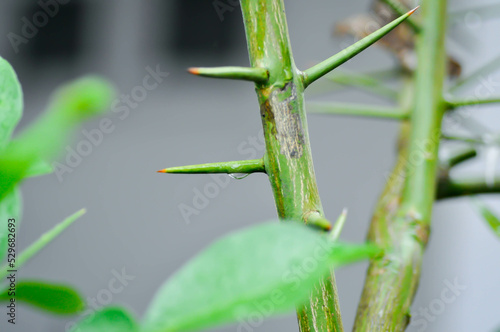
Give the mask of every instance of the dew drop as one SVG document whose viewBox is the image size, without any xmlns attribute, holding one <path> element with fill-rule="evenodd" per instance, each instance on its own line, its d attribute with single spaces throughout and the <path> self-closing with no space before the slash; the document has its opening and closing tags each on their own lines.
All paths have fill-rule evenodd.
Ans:
<svg viewBox="0 0 500 332">
<path fill-rule="evenodd" d="M 229 173 L 231 174 L 227 174 L 232 178 L 238 180 L 244 179 L 245 178 L 251 174 L 249 173 Z"/>
</svg>

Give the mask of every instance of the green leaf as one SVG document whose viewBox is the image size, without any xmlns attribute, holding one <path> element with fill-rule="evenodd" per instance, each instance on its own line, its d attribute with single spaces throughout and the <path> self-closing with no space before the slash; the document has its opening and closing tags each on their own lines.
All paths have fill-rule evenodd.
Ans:
<svg viewBox="0 0 500 332">
<path fill-rule="evenodd" d="M 0 149 L 6 146 L 10 138 L 22 115 L 23 103 L 23 99 L 22 90 L 16 74 L 10 64 L 4 59 L 0 57 Z"/>
<path fill-rule="evenodd" d="M 139 327 L 135 320 L 126 309 L 115 307 L 109 307 L 97 312 L 92 316 L 79 322 L 75 327 L 70 330 L 70 332 L 139 332 Z"/>
<path fill-rule="evenodd" d="M 285 223 L 266 223 L 231 234 L 218 241 L 194 258 L 162 286 L 146 313 L 144 329 L 148 332 L 183 331 L 206 328 L 219 324 L 241 320 L 256 314 L 270 316 L 292 310 L 298 305 L 306 301 L 311 290 L 321 278 L 328 274 L 333 264 L 340 265 L 368 257 L 378 252 L 373 246 L 348 246 L 329 241 L 326 236 L 301 224 L 289 222 Z"/>
<path fill-rule="evenodd" d="M 479 211 L 480 213 L 487 222 L 491 229 L 495 234 L 497 236 L 500 238 L 500 219 L 483 203 L 478 199 L 473 199 L 473 202 Z"/>
<path fill-rule="evenodd" d="M 44 175 L 49 174 L 53 172 L 53 168 L 48 162 L 41 160 L 39 160 L 39 161 L 31 165 L 29 169 L 27 170 L 26 177 L 35 177 Z"/>
<path fill-rule="evenodd" d="M 52 241 L 59 235 L 75 221 L 83 215 L 86 211 L 85 209 L 81 209 L 72 215 L 68 217 L 49 231 L 44 234 L 36 241 L 18 255 L 15 264 L 15 268 L 18 269 L 31 258 Z M 7 264 L 0 269 L 0 279 L 2 279 L 8 274 L 7 270 L 11 269 Z"/>
<path fill-rule="evenodd" d="M 22 207 L 22 201 L 19 189 L 15 186 L 0 202 L 0 262 L 3 261 L 6 255 L 8 247 L 8 220 L 12 218 L 15 219 L 16 229 L 17 230 L 19 225 Z"/>
<path fill-rule="evenodd" d="M 68 138 L 74 127 L 83 121 L 108 109 L 111 103 L 114 92 L 112 86 L 102 79 L 94 77 L 83 78 L 64 86 L 56 92 L 48 111 L 16 140 L 11 142 L 7 147 L 4 153 L 0 155 L 0 168 L 2 172 L 0 179 L 0 199 L 17 183 L 27 176 L 30 168 L 41 160 L 52 161 L 67 143 Z"/>
<path fill-rule="evenodd" d="M 54 284 L 38 281 L 19 281 L 16 285 L 15 289 L 6 289 L 0 293 L 0 301 L 10 301 L 11 298 L 15 298 L 15 301 L 28 304 L 47 311 L 58 314 L 73 314 L 79 312 L 85 307 L 85 303 L 82 297 L 73 289 L 64 285 Z"/>
</svg>

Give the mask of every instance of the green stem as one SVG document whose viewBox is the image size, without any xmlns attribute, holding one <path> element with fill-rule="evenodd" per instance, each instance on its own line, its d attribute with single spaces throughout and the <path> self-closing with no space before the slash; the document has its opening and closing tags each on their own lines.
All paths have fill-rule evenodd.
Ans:
<svg viewBox="0 0 500 332">
<path fill-rule="evenodd" d="M 417 47 L 418 69 L 416 73 L 415 100 L 414 108 L 411 117 L 411 129 L 409 145 L 409 157 L 408 170 L 403 197 L 403 204 L 401 216 L 429 226 L 436 185 L 436 176 L 438 167 L 438 151 L 441 134 L 441 124 L 446 104 L 442 98 L 445 73 L 446 54 L 445 49 L 446 15 L 446 0 L 423 0 L 423 31 L 417 35 Z"/>
<path fill-rule="evenodd" d="M 466 143 L 477 144 L 483 145 L 487 143 L 484 140 L 484 139 L 474 137 L 470 137 L 451 135 L 443 134 L 441 137 L 442 139 L 447 140 L 454 141 L 458 141 Z"/>
<path fill-rule="evenodd" d="M 45 233 L 37 240 L 19 254 L 13 266 L 9 266 L 9 264 L 4 265 L 0 270 L 0 279 L 4 279 L 7 274 L 8 276 L 8 271 L 14 269 L 19 269 L 29 260 L 58 236 L 80 217 L 86 213 L 86 209 L 81 209 L 65 219 L 60 223 L 54 227 L 49 231 Z"/>
<path fill-rule="evenodd" d="M 290 45 L 283 0 L 242 0 L 241 4 L 244 20 L 251 66 L 255 68 L 265 68 L 269 74 L 268 82 L 256 85 L 256 90 L 259 100 L 266 147 L 264 158 L 265 168 L 270 180 L 278 212 L 279 218 L 287 220 L 303 220 L 310 214 L 317 214 L 324 216 L 315 178 L 304 106 L 304 86 L 301 73 L 295 66 Z M 312 292 L 309 303 L 298 309 L 298 318 L 301 331 L 343 331 L 334 277 L 322 281 Z"/>
<path fill-rule="evenodd" d="M 415 255 L 416 261 L 406 259 L 406 253 L 402 255 L 402 250 L 408 241 L 406 231 L 400 224 L 397 217 L 401 204 L 406 174 L 409 128 L 409 124 L 406 120 L 402 125 L 397 163 L 389 178 L 384 190 L 378 201 L 370 226 L 367 239 L 377 245 L 386 249 L 383 257 L 371 260 L 368 270 L 355 321 L 353 331 L 404 331 L 409 319 L 408 310 L 416 285 L 411 281 L 413 272 L 418 275 L 421 261 L 421 255 Z"/>
<path fill-rule="evenodd" d="M 448 172 L 452 168 L 457 165 L 463 162 L 471 159 L 477 156 L 477 151 L 475 147 L 471 146 L 467 146 L 460 149 L 450 152 L 446 159 L 440 162 L 442 168 L 443 168 Z"/>
<path fill-rule="evenodd" d="M 386 249 L 383 257 L 373 259 L 370 263 L 355 323 L 354 331 L 404 331 L 409 323 L 411 306 L 419 281 L 424 249 L 428 239 L 432 208 L 436 195 L 436 181 L 438 170 L 438 151 L 441 134 L 441 123 L 445 105 L 442 95 L 446 57 L 444 46 L 446 19 L 446 0 L 424 0 L 422 6 L 423 23 L 421 32 L 417 34 L 417 47 L 418 67 L 415 80 L 415 95 L 410 120 L 409 136 L 403 135 L 403 143 L 407 142 L 400 151 L 399 161 L 374 214 L 369 233 L 369 239 Z"/>
<path fill-rule="evenodd" d="M 483 194 L 500 193 L 500 178 L 498 177 L 489 183 L 484 175 L 472 175 L 474 176 L 460 177 L 453 177 L 449 176 L 441 179 L 440 180 L 436 197 L 439 199 L 444 199 L 476 194 Z"/>
</svg>

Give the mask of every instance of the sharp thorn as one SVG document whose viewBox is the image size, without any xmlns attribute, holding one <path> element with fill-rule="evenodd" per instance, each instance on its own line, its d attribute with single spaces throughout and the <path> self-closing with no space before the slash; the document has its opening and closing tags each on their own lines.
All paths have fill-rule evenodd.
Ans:
<svg viewBox="0 0 500 332">
<path fill-rule="evenodd" d="M 207 77 L 229 79 L 252 81 L 258 83 L 263 83 L 267 81 L 269 76 L 268 70 L 264 68 L 250 67 L 215 67 L 211 68 L 203 67 L 192 67 L 188 69 L 189 73 L 196 75 Z"/>
<path fill-rule="evenodd" d="M 236 173 L 246 173 L 248 174 L 258 172 L 265 172 L 265 168 L 264 163 L 262 159 L 256 159 L 254 160 L 235 161 L 225 162 L 213 163 L 194 165 L 175 167 L 167 168 L 157 171 L 159 173 L 173 173 L 196 174 L 223 173 L 229 174 Z"/>
</svg>

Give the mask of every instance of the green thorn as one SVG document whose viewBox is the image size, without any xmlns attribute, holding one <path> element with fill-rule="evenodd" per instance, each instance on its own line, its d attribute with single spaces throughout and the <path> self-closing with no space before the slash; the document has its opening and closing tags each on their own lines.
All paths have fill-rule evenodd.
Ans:
<svg viewBox="0 0 500 332">
<path fill-rule="evenodd" d="M 456 99 L 452 97 L 448 97 L 445 101 L 447 105 L 448 109 L 454 109 L 460 107 L 475 105 L 487 104 L 496 103 L 500 103 L 500 97 L 495 97 L 483 99 L 476 98 L 466 99 Z"/>
<path fill-rule="evenodd" d="M 330 222 L 317 211 L 313 211 L 308 213 L 304 216 L 304 220 L 307 225 L 313 226 L 321 229 L 327 231 L 331 230 L 332 226 Z"/>
<path fill-rule="evenodd" d="M 86 213 L 86 209 L 81 209 L 70 216 L 57 225 L 47 232 L 40 236 L 40 238 L 30 245 L 30 246 L 20 253 L 15 263 L 15 269 L 18 269 L 30 259 L 59 235 L 66 229 L 74 222 Z M 0 270 L 0 279 L 7 275 L 7 271 L 13 268 L 5 264 Z"/>
<path fill-rule="evenodd" d="M 263 68 L 241 67 L 225 67 L 203 68 L 205 67 L 195 68 L 194 67 L 187 70 L 192 74 L 207 77 L 218 78 L 231 79 L 252 81 L 258 83 L 264 83 L 268 81 L 269 75 L 268 70 Z"/>
<path fill-rule="evenodd" d="M 219 173 L 225 173 L 229 174 L 234 173 L 250 173 L 261 172 L 265 173 L 265 168 L 263 159 L 256 159 L 254 160 L 235 161 L 227 162 L 211 163 L 205 164 L 193 165 L 176 167 L 168 168 L 158 171 L 160 173 L 173 173 L 196 174 Z"/>
<path fill-rule="evenodd" d="M 352 104 L 346 103 L 308 103 L 308 113 L 326 114 L 330 114 L 354 116 L 361 116 L 394 119 L 401 120 L 409 118 L 410 112 L 402 109 L 391 107 Z"/>
<path fill-rule="evenodd" d="M 391 22 L 364 38 L 324 61 L 304 71 L 303 76 L 304 84 L 306 87 L 329 72 L 355 56 L 379 40 L 405 20 L 419 8 L 417 6 L 416 8 Z"/>
<path fill-rule="evenodd" d="M 450 141 L 457 141 L 472 144 L 478 145 L 482 145 L 486 144 L 485 140 L 483 138 L 479 137 L 471 137 L 452 135 L 442 134 L 441 137 L 442 139 Z"/>
<path fill-rule="evenodd" d="M 392 0 L 380 0 L 392 9 L 396 14 L 400 16 L 404 15 L 407 11 L 407 9 L 402 6 L 402 4 L 396 1 Z M 419 33 L 422 29 L 422 28 L 419 23 L 414 20 L 414 19 L 410 17 L 406 21 L 411 28 L 412 28 L 415 33 Z"/>
<path fill-rule="evenodd" d="M 332 230 L 330 232 L 330 239 L 333 241 L 337 241 L 344 226 L 347 216 L 347 208 L 344 208 L 341 214 L 338 218 L 334 225 Z"/>
</svg>

